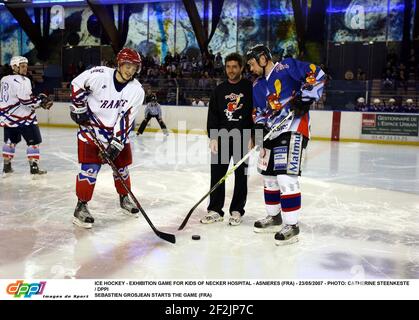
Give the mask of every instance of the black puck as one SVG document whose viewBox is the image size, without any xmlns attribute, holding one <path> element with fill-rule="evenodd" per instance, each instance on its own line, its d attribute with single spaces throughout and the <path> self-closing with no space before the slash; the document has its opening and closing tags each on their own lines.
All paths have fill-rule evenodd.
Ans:
<svg viewBox="0 0 419 320">
<path fill-rule="evenodd" d="M 200 235 L 192 235 L 192 239 L 195 240 L 200 240 L 201 236 L 200 238 Z"/>
</svg>

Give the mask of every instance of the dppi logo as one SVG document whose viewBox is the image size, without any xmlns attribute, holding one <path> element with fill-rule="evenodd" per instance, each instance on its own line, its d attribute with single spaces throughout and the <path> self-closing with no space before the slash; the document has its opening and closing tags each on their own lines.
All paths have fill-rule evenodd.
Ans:
<svg viewBox="0 0 419 320">
<path fill-rule="evenodd" d="M 33 294 L 34 295 L 39 295 L 43 294 L 44 288 L 45 290 L 46 281 L 42 281 L 38 283 L 24 283 L 23 280 L 19 280 L 14 283 L 9 284 L 6 290 L 7 294 L 13 295 L 18 298 L 23 296 L 25 298 L 31 298 Z"/>
</svg>

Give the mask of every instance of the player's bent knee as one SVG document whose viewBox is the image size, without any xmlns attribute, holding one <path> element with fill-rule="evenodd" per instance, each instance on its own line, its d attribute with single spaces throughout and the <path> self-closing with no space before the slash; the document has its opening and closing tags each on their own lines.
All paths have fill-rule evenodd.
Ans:
<svg viewBox="0 0 419 320">
<path fill-rule="evenodd" d="M 278 175 L 277 178 L 278 183 L 282 194 L 293 194 L 300 193 L 300 189 L 299 176 L 295 175 Z"/>
<path fill-rule="evenodd" d="M 279 190 L 279 184 L 277 180 L 276 176 L 264 176 L 264 185 L 265 189 L 270 190 Z"/>
</svg>

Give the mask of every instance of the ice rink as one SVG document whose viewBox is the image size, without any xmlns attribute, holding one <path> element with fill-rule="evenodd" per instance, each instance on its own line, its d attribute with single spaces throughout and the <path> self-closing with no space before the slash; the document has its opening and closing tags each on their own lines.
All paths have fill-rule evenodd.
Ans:
<svg viewBox="0 0 419 320">
<path fill-rule="evenodd" d="M 262 177 L 255 172 L 255 156 L 251 162 L 248 199 L 243 224 L 234 228 L 226 221 L 209 225 L 201 225 L 198 220 L 206 213 L 206 200 L 196 211 L 183 231 L 176 230 L 189 210 L 209 189 L 209 153 L 206 136 L 196 135 L 171 134 L 166 140 L 161 133 L 147 133 L 140 138 L 132 137 L 134 163 L 130 170 L 134 193 L 157 228 L 176 235 L 177 243 L 173 244 L 163 241 L 154 234 L 144 218 L 135 219 L 121 214 L 110 168 L 102 167 L 90 209 L 96 221 L 92 230 L 80 229 L 72 224 L 73 212 L 76 204 L 75 181 L 79 168 L 76 155 L 76 129 L 41 128 L 44 140 L 41 149 L 41 166 L 49 171 L 47 175 L 36 180 L 30 179 L 24 143 L 18 144 L 14 167 L 14 176 L 0 180 L 0 279 L 79 278 L 206 279 L 306 279 L 419 278 L 419 147 L 314 141 L 310 142 L 301 179 L 303 210 L 300 227 L 300 242 L 289 246 L 279 247 L 274 244 L 273 234 L 257 234 L 252 231 L 254 221 L 265 216 Z M 226 212 L 230 203 L 234 178 L 227 181 Z M 201 240 L 195 241 L 190 238 L 194 234 L 200 234 Z M 1 129 L 0 137 L 3 142 L 3 133 Z"/>
</svg>

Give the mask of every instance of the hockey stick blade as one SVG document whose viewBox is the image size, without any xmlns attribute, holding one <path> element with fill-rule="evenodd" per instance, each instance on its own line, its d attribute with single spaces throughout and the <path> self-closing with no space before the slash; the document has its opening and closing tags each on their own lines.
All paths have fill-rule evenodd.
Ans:
<svg viewBox="0 0 419 320">
<path fill-rule="evenodd" d="M 162 239 L 169 242 L 174 244 L 176 243 L 176 239 L 175 235 L 167 233 L 165 233 L 156 229 L 155 231 L 154 229 L 155 234 Z"/>
<path fill-rule="evenodd" d="M 91 127 L 85 126 L 90 134 L 95 144 L 99 149 L 104 160 L 109 164 L 112 169 L 114 173 L 120 180 L 123 187 L 128 193 L 131 198 L 134 202 L 149 225 L 157 236 L 164 240 L 174 244 L 176 241 L 175 235 L 162 232 L 157 229 L 153 224 L 132 192 L 125 183 L 124 180 L 113 162 L 108 156 L 104 147 L 102 143 L 99 141 Z"/>
</svg>

